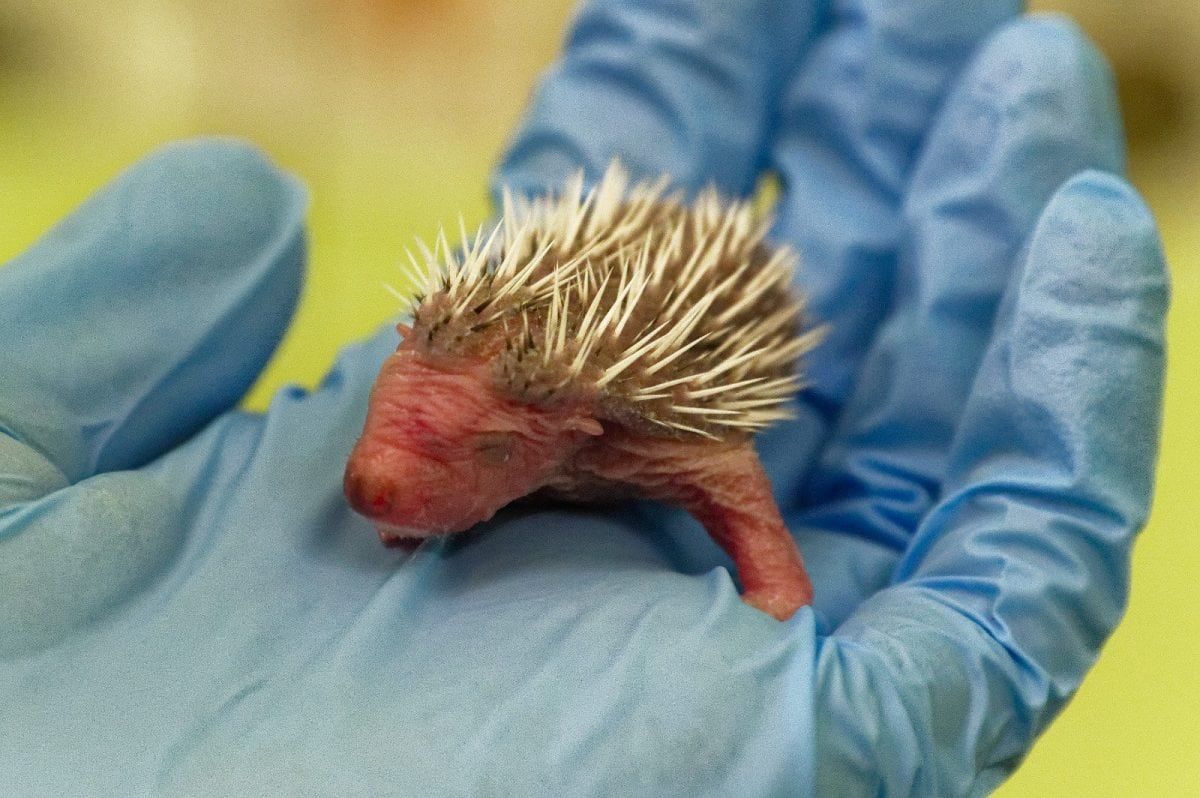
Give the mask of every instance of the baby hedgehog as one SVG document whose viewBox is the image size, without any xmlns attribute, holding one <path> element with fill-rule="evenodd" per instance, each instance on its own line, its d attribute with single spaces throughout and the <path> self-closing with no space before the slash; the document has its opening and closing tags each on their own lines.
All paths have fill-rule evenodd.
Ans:
<svg viewBox="0 0 1200 798">
<path fill-rule="evenodd" d="M 463 236 L 462 248 L 452 251 L 443 234 L 421 264 L 410 255 L 417 292 L 398 349 L 385 361 L 371 394 L 365 428 L 346 466 L 344 489 L 351 506 L 377 523 L 381 537 L 388 545 L 465 530 L 514 500 L 538 491 L 569 500 L 589 501 L 634 495 L 679 504 L 700 521 L 736 564 L 747 603 L 783 620 L 811 601 L 811 585 L 797 548 L 779 513 L 751 440 L 752 432 L 788 415 L 784 405 L 798 388 L 797 359 L 818 342 L 819 330 L 800 332 L 802 305 L 790 290 L 794 252 L 764 243 L 768 226 L 746 203 L 725 203 L 709 188 L 689 204 L 667 190 L 667 181 L 633 184 L 617 163 L 586 194 L 581 174 L 558 195 L 529 201 L 504 193 L 503 219 L 489 235 Z"/>
</svg>

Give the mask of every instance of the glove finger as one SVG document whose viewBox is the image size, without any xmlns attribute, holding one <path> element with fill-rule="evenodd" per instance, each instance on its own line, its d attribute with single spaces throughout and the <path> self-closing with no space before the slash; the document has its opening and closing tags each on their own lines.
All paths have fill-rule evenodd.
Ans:
<svg viewBox="0 0 1200 798">
<path fill-rule="evenodd" d="M 952 92 L 923 149 L 902 214 L 905 232 L 893 287 L 894 309 L 863 363 L 859 379 L 809 483 L 806 504 L 818 508 L 803 519 L 805 525 L 871 539 L 900 553 L 938 494 L 945 472 L 950 442 L 993 329 L 995 313 L 1021 249 L 1046 202 L 1064 181 L 1087 168 L 1118 172 L 1122 165 L 1122 141 L 1111 78 L 1101 57 L 1074 26 L 1058 18 L 1024 18 L 1005 27 L 990 39 Z"/>
<path fill-rule="evenodd" d="M 797 68 L 783 97 L 779 123 L 771 143 L 770 158 L 783 186 L 776 232 L 779 239 L 797 244 L 805 260 L 800 277 L 815 319 L 832 323 L 827 338 L 807 359 L 806 368 L 812 387 L 808 395 L 819 405 L 837 407 L 850 392 L 862 358 L 881 319 L 886 315 L 901 227 L 898 211 L 923 137 L 951 82 L 987 35 L 1019 11 L 1020 0 L 963 3 L 952 0 L 840 0 L 833 4 L 833 26 L 813 45 L 811 55 Z"/>
<path fill-rule="evenodd" d="M 568 36 L 565 50 L 535 92 L 528 111 L 493 181 L 527 194 L 558 188 L 563 180 L 580 168 L 595 180 L 614 156 L 619 156 L 635 175 L 652 178 L 668 173 L 678 186 L 694 189 L 711 182 L 730 195 L 745 195 L 754 188 L 760 170 L 772 108 L 781 84 L 811 35 L 816 15 L 812 1 L 743 0 L 681 3 L 668 0 L 592 0 L 581 8 Z"/>
<path fill-rule="evenodd" d="M 1117 178 L 1090 171 L 1069 182 L 1050 203 L 1033 234 L 1021 278 L 1001 311 L 996 335 L 973 387 L 954 447 L 945 496 L 921 527 L 897 572 L 900 583 L 865 602 L 823 647 L 818 658 L 818 704 L 834 713 L 819 731 L 817 760 L 843 791 L 867 794 L 982 794 L 1005 777 L 1078 685 L 1124 608 L 1131 541 L 1148 513 L 1161 401 L 1167 287 L 1161 248 L 1149 212 L 1129 187 Z"/>
<path fill-rule="evenodd" d="M 97 630 L 100 649 L 112 644 L 113 635 L 131 634 L 137 645 L 147 644 L 146 625 L 173 618 L 191 634 L 209 618 L 224 617 L 230 600 L 279 610 L 273 588 L 295 599 L 297 573 L 323 595 L 336 594 L 349 604 L 393 573 L 396 559 L 380 546 L 369 521 L 351 512 L 342 495 L 342 469 L 365 416 L 368 390 L 385 356 L 396 348 L 397 334 L 389 327 L 373 338 L 346 348 L 318 390 L 310 394 L 293 386 L 277 392 L 267 414 L 226 413 L 179 446 L 139 470 L 98 474 L 72 485 L 35 451 L 0 435 L 0 462 L 10 462 L 11 477 L 0 476 L 0 492 L 7 490 L 14 503 L 0 509 L 0 660 L 33 654 L 66 639 L 79 641 L 83 629 Z"/>
<path fill-rule="evenodd" d="M 0 430 L 37 453 L 70 484 L 98 472 L 136 467 L 160 454 L 233 405 L 251 385 L 282 335 L 297 299 L 304 253 L 302 188 L 245 145 L 221 141 L 201 141 L 166 147 L 127 171 L 0 272 L 0 340 L 17 343 L 0 350 Z M 18 492 L 24 499 L 60 486 L 50 478 L 41 492 L 28 484 Z M 0 460 L 0 474 L 14 474 L 12 461 Z"/>
</svg>

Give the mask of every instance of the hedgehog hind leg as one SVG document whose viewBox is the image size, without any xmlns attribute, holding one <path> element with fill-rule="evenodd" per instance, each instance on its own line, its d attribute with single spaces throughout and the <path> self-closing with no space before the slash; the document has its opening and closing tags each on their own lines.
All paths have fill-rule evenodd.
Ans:
<svg viewBox="0 0 1200 798">
<path fill-rule="evenodd" d="M 801 556 L 789 532 L 783 527 L 770 529 L 739 527 L 732 532 L 724 531 L 715 534 L 710 526 L 709 533 L 734 560 L 743 588 L 742 601 L 781 621 L 789 619 L 797 610 L 812 603 L 813 589 Z"/>
<path fill-rule="evenodd" d="M 719 468 L 702 468 L 682 493 L 679 501 L 706 529 L 715 542 L 733 559 L 742 585 L 744 602 L 780 620 L 787 620 L 801 607 L 811 604 L 813 591 L 802 557 L 790 532 L 784 523 L 773 497 L 769 481 L 752 446 L 748 444 L 725 455 Z"/>
<path fill-rule="evenodd" d="M 782 621 L 812 601 L 812 586 L 799 551 L 780 514 L 772 494 L 770 482 L 749 439 L 736 441 L 678 440 L 657 439 L 619 432 L 607 435 L 577 463 L 590 480 L 599 480 L 601 485 L 625 485 L 644 496 L 682 506 L 702 524 L 717 544 L 733 559 L 743 588 L 743 601 Z"/>
</svg>

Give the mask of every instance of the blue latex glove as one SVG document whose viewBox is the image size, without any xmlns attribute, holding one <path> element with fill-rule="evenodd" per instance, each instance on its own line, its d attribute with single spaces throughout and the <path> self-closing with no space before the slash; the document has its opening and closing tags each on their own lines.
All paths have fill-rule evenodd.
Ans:
<svg viewBox="0 0 1200 798">
<path fill-rule="evenodd" d="M 839 2 L 819 12 L 802 3 L 601 0 L 579 13 L 565 55 L 542 86 L 497 179 L 537 191 L 582 164 L 594 177 L 613 153 L 647 176 L 667 171 L 688 189 L 712 180 L 731 193 L 749 192 L 764 166 L 783 177 L 778 237 L 797 243 L 808 261 L 800 280 L 834 335 L 814 356 L 799 419 L 762 437 L 762 452 L 816 583 L 816 605 L 782 624 L 740 603 L 723 556 L 684 514 L 648 504 L 610 513 L 571 510 L 508 512 L 477 535 L 424 545 L 412 557 L 384 549 L 340 496 L 342 466 L 362 423 L 367 389 L 397 338 L 390 329 L 345 352 L 317 392 L 283 389 L 262 417 L 232 409 L 276 344 L 294 305 L 304 257 L 301 189 L 246 148 L 218 141 L 170 147 L 131 169 L 0 274 L 0 767 L 5 795 L 267 794 L 392 795 L 954 795 L 986 792 L 1009 772 L 1076 687 L 1124 608 L 1131 540 L 1147 513 L 1161 389 L 1165 270 L 1150 214 L 1120 178 L 1121 148 L 1108 76 L 1093 50 L 1063 21 L 1015 19 L 1015 2 Z"/>
</svg>

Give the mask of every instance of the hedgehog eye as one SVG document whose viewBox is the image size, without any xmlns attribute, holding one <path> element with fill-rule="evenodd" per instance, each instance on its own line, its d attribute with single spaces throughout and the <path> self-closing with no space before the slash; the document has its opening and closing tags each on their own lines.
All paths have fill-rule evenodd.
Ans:
<svg viewBox="0 0 1200 798">
<path fill-rule="evenodd" d="M 515 447 L 515 434 L 505 432 L 496 432 L 494 433 L 485 433 L 477 437 L 475 443 L 476 452 L 481 461 L 490 465 L 502 465 L 507 463 L 512 457 Z"/>
</svg>

